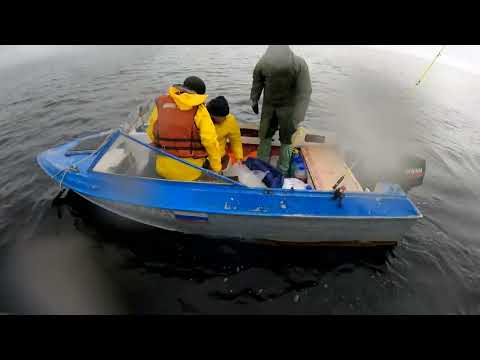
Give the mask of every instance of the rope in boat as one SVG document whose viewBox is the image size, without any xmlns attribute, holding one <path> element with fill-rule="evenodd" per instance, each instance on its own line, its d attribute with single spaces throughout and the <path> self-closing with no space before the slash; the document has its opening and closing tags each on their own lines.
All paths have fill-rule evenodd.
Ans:
<svg viewBox="0 0 480 360">
<path fill-rule="evenodd" d="M 59 183 L 60 189 L 61 190 L 64 188 L 62 187 L 64 179 L 67 173 L 71 171 L 76 172 L 80 171 L 79 170 L 77 166 L 77 165 L 83 161 L 88 159 L 93 156 L 97 152 L 92 152 L 91 154 L 83 158 L 67 167 L 61 170 L 56 174 L 53 176 L 53 180 L 63 172 L 63 175 Z"/>
</svg>

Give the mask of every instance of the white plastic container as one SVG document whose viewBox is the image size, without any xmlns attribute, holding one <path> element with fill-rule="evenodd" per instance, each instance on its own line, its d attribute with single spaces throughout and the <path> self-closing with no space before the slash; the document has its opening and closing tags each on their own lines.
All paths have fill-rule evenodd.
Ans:
<svg viewBox="0 0 480 360">
<path fill-rule="evenodd" d="M 283 187 L 281 188 L 285 189 L 304 190 L 310 188 L 311 190 L 311 186 L 300 180 L 296 178 L 285 178 L 284 180 Z"/>
<path fill-rule="evenodd" d="M 236 176 L 239 178 L 239 182 L 249 187 L 259 187 L 264 188 L 268 187 L 261 181 L 265 175 L 265 173 L 261 171 L 258 171 L 257 174 L 252 171 L 246 166 L 242 164 L 237 163 L 228 168 L 224 173 L 224 175 L 229 176 Z"/>
</svg>

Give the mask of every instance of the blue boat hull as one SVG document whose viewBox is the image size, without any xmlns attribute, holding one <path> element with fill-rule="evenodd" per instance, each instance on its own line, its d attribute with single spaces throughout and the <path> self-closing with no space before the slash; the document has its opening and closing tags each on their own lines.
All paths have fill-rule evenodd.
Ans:
<svg viewBox="0 0 480 360">
<path fill-rule="evenodd" d="M 63 187 L 70 189 L 89 200 L 117 214 L 142 223 L 166 229 L 207 236 L 308 244 L 328 243 L 341 244 L 347 243 L 366 244 L 393 244 L 398 242 L 406 231 L 422 216 L 406 194 L 347 193 L 341 208 L 332 197 L 332 192 L 303 191 L 251 188 L 228 184 L 171 181 L 160 179 L 115 175 L 95 172 L 92 168 L 118 134 L 114 134 L 109 141 L 95 152 L 69 154 L 69 150 L 78 144 L 79 140 L 48 150 L 38 155 L 37 160 L 44 171 Z"/>
</svg>

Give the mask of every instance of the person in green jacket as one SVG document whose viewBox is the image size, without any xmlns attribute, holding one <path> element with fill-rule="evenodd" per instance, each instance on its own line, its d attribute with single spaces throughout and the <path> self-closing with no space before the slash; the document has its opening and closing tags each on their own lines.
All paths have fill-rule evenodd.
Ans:
<svg viewBox="0 0 480 360">
<path fill-rule="evenodd" d="M 259 114 L 258 103 L 263 90 L 263 100 L 259 133 L 260 140 L 257 155 L 260 159 L 269 162 L 272 138 L 279 129 L 279 139 L 281 143 L 280 156 L 277 168 L 286 176 L 290 165 L 292 137 L 298 126 L 304 119 L 309 103 L 312 91 L 308 66 L 304 59 L 294 54 L 288 45 L 270 45 L 253 70 L 253 79 L 250 96 L 252 108 L 255 114 Z"/>
</svg>

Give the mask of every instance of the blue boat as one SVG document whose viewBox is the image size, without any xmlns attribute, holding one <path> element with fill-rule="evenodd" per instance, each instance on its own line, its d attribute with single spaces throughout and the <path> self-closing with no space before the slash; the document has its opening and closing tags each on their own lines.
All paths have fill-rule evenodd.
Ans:
<svg viewBox="0 0 480 360">
<path fill-rule="evenodd" d="M 395 245 L 409 229 L 422 215 L 400 186 L 392 186 L 368 190 L 365 186 L 360 184 L 335 147 L 334 135 L 307 130 L 300 142 L 296 145 L 306 163 L 308 182 L 312 190 L 257 187 L 252 187 L 239 182 L 237 178 L 220 175 L 203 168 L 198 168 L 149 144 L 145 131 L 145 121 L 140 118 L 129 126 L 80 138 L 47 150 L 37 155 L 37 161 L 44 172 L 63 188 L 73 191 L 89 201 L 118 215 L 138 222 L 168 230 L 211 237 L 232 238 L 247 241 L 277 244 L 312 245 Z M 196 181 L 174 181 L 160 178 L 155 169 L 156 156 L 166 156 L 202 171 L 202 177 Z M 258 146 L 258 124 L 241 123 L 242 138 L 246 152 L 253 150 Z M 338 197 L 332 187 L 341 175 L 347 190 Z M 279 145 L 278 138 L 274 138 L 273 150 Z M 415 175 L 415 169 L 408 169 L 410 175 Z"/>
</svg>

